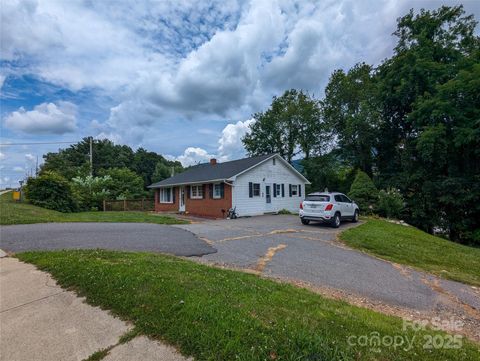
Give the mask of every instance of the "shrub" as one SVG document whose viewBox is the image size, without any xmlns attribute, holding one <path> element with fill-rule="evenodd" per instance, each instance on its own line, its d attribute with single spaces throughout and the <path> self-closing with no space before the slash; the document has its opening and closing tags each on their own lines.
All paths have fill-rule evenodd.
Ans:
<svg viewBox="0 0 480 361">
<path fill-rule="evenodd" d="M 350 189 L 349 196 L 352 199 L 359 205 L 360 211 L 367 214 L 371 214 L 376 206 L 376 202 L 378 198 L 378 191 L 370 177 L 364 172 L 359 170 L 356 175 Z"/>
<path fill-rule="evenodd" d="M 25 194 L 27 198 L 32 204 L 49 209 L 56 210 L 62 212 L 73 212 L 78 209 L 78 205 L 71 187 L 68 181 L 60 175 L 54 172 L 47 171 L 36 178 L 29 178 L 25 188 Z"/>
<path fill-rule="evenodd" d="M 72 179 L 72 187 L 79 202 L 79 207 L 83 210 L 91 210 L 101 208 L 103 200 L 109 198 L 111 193 L 108 189 L 108 185 L 111 180 L 111 176 L 95 177 L 89 175 L 84 177 L 76 177 Z"/>
<path fill-rule="evenodd" d="M 297 214 L 286 209 L 282 209 L 278 211 L 278 214 L 281 215 L 292 215 Z"/>
<path fill-rule="evenodd" d="M 106 189 L 110 192 L 112 198 L 119 199 L 135 199 L 143 197 L 148 193 L 144 189 L 144 183 L 142 177 L 127 168 L 113 168 L 100 172 L 105 176 L 109 176 L 110 178 L 106 185 Z"/>
<path fill-rule="evenodd" d="M 391 218 L 400 218 L 402 211 L 404 207 L 404 201 L 403 197 L 400 192 L 396 189 L 392 188 L 388 188 L 388 189 L 380 191 L 378 195 L 378 202 L 376 210 L 378 214 L 384 217 Z"/>
</svg>

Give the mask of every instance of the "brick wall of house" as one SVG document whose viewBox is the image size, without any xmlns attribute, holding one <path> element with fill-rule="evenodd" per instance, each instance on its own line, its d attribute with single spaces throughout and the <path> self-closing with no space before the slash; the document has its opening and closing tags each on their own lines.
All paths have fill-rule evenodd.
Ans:
<svg viewBox="0 0 480 361">
<path fill-rule="evenodd" d="M 221 209 L 228 211 L 232 206 L 232 186 L 225 184 L 224 187 L 224 197 L 219 199 L 211 198 L 209 190 L 209 184 L 205 184 L 204 189 L 204 199 L 190 199 L 190 190 L 189 186 L 185 186 L 185 210 L 190 214 L 204 217 L 215 218 L 221 218 L 225 216 Z M 159 189 L 156 189 L 155 194 L 155 212 L 161 212 L 169 211 L 172 212 L 179 212 L 179 187 L 174 187 L 175 201 L 174 203 L 159 203 Z"/>
<path fill-rule="evenodd" d="M 173 191 L 175 195 L 174 198 L 175 202 L 173 203 L 159 203 L 159 189 L 155 189 L 155 211 L 158 212 L 166 212 L 164 211 L 176 212 L 180 209 L 179 208 L 178 187 L 174 187 Z"/>
<path fill-rule="evenodd" d="M 218 199 L 210 198 L 209 186 L 210 185 L 206 184 L 204 190 L 204 199 L 192 199 L 187 196 L 186 198 L 186 211 L 193 215 L 204 216 L 202 217 L 221 218 L 225 216 L 221 209 L 228 211 L 232 206 L 232 186 L 225 184 L 224 187 L 224 198 Z M 187 195 L 188 195 L 190 191 L 188 187 L 186 189 Z"/>
</svg>

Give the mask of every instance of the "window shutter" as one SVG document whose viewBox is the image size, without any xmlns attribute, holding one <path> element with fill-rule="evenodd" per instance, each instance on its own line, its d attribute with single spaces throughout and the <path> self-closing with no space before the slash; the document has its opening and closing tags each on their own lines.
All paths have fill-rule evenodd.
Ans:
<svg viewBox="0 0 480 361">
<path fill-rule="evenodd" d="M 221 183 L 220 188 L 221 197 L 223 200 L 224 196 L 224 190 L 225 186 L 224 188 L 224 183 Z"/>
<path fill-rule="evenodd" d="M 281 184 L 281 191 L 282 197 L 285 197 L 285 189 L 284 184 Z"/>
<path fill-rule="evenodd" d="M 213 184 L 209 184 L 209 198 L 212 199 L 213 199 L 213 194 L 214 186 Z"/>
<path fill-rule="evenodd" d="M 251 182 L 249 182 L 249 197 L 252 198 L 253 196 L 253 183 Z"/>
<path fill-rule="evenodd" d="M 273 186 L 273 197 L 276 197 L 277 196 L 276 191 L 276 183 L 274 183 Z"/>
<path fill-rule="evenodd" d="M 293 185 L 289 184 L 289 197 L 292 197 L 292 186 Z"/>
<path fill-rule="evenodd" d="M 298 193 L 299 197 L 302 197 L 302 188 L 300 183 L 298 186 Z"/>
<path fill-rule="evenodd" d="M 190 186 L 186 186 L 185 190 L 187 195 L 187 198 L 190 199 L 191 197 L 191 195 Z"/>
<path fill-rule="evenodd" d="M 171 189 L 172 195 L 172 202 L 175 203 L 176 193 L 177 187 L 172 187 L 172 191 Z"/>
<path fill-rule="evenodd" d="M 202 186 L 203 190 L 202 199 L 205 199 L 206 197 L 206 186 L 204 183 Z"/>
</svg>

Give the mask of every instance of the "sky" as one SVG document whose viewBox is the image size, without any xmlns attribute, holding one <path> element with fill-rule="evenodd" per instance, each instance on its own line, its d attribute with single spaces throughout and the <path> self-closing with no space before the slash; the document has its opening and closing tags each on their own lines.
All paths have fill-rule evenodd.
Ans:
<svg viewBox="0 0 480 361">
<path fill-rule="evenodd" d="M 302 89 L 320 98 L 330 75 L 336 69 L 348 69 L 360 61 L 377 65 L 392 54 L 396 39 L 393 35 L 397 19 L 412 9 L 434 9 L 444 5 L 464 4 L 466 12 L 480 19 L 480 1 L 339 0 L 303 1 L 280 0 L 256 1 L 140 0 L 136 1 L 104 0 L 0 0 L 0 122 L 1 126 L 0 167 L 0 187 L 14 186 L 31 171 L 46 152 L 55 151 L 69 144 L 7 145 L 30 143 L 77 142 L 84 137 L 107 138 L 119 144 L 127 144 L 135 149 L 142 147 L 189 165 L 216 157 L 220 162 L 246 156 L 240 139 L 248 132 L 253 113 L 267 109 L 273 96 L 292 88 Z"/>
</svg>

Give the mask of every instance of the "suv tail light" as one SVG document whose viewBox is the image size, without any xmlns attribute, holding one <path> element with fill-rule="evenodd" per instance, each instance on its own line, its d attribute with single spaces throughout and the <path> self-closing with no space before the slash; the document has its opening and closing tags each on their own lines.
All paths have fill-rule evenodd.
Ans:
<svg viewBox="0 0 480 361">
<path fill-rule="evenodd" d="M 326 205 L 325 210 L 326 211 L 331 211 L 333 207 L 333 204 L 330 203 Z"/>
<path fill-rule="evenodd" d="M 303 202 L 301 202 L 300 205 L 300 209 L 303 209 Z"/>
</svg>

